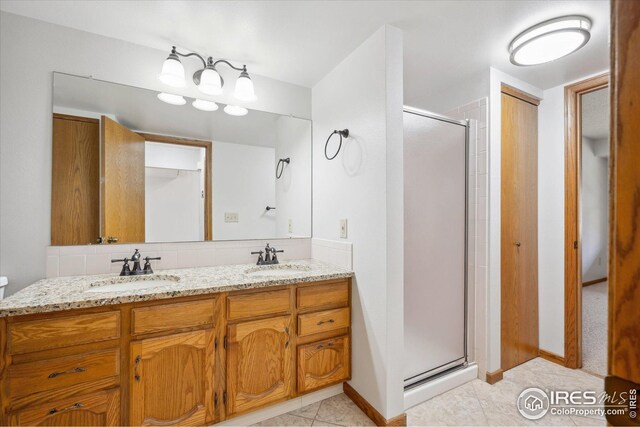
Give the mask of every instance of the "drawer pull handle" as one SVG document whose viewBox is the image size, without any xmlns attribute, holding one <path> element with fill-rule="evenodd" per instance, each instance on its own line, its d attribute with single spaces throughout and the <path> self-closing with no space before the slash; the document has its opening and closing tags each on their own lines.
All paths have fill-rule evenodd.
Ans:
<svg viewBox="0 0 640 427">
<path fill-rule="evenodd" d="M 66 374 L 78 373 L 85 372 L 87 368 L 77 367 L 76 368 L 65 371 L 59 372 L 54 372 L 50 374 L 49 374 L 48 378 L 55 378 L 61 375 Z"/>
<path fill-rule="evenodd" d="M 317 326 L 323 325 L 325 323 L 333 323 L 336 321 L 333 319 L 328 319 L 330 320 L 323 321 L 319 321 L 317 324 Z"/>
<path fill-rule="evenodd" d="M 68 407 L 59 410 L 55 408 L 51 409 L 48 413 L 48 415 L 50 415 L 61 412 L 72 410 L 79 409 L 83 407 L 83 404 L 81 403 L 76 403 Z"/>
<path fill-rule="evenodd" d="M 134 377 L 136 381 L 140 381 L 141 378 L 138 372 L 138 367 L 141 361 L 141 355 L 137 355 L 135 359 L 134 373 Z"/>
<path fill-rule="evenodd" d="M 316 349 L 321 349 L 325 347 L 325 345 L 321 344 L 317 346 Z M 335 344 L 332 342 L 326 344 L 327 347 L 331 347 Z"/>
</svg>

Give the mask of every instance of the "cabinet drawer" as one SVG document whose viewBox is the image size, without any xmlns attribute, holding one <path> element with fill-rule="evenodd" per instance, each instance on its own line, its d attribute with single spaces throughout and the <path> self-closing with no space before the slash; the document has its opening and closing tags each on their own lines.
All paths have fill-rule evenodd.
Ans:
<svg viewBox="0 0 640 427">
<path fill-rule="evenodd" d="M 347 281 L 342 283 L 330 284 L 324 285 L 299 287 L 297 290 L 297 306 L 299 310 L 303 310 L 316 307 L 341 306 L 347 306 L 349 298 L 349 286 Z"/>
<path fill-rule="evenodd" d="M 14 397 L 50 390 L 63 388 L 82 383 L 119 375 L 119 349 L 111 349 L 100 352 L 76 355 L 34 362 L 13 365 L 8 368 L 8 382 L 9 394 Z"/>
<path fill-rule="evenodd" d="M 212 325 L 214 321 L 215 299 L 209 299 L 207 300 L 186 302 L 138 308 L 132 309 L 132 330 L 133 334 L 139 334 L 206 325 Z"/>
<path fill-rule="evenodd" d="M 272 314 L 281 314 L 290 312 L 290 292 L 288 288 L 276 291 L 262 292 L 228 296 L 227 301 L 227 320 L 234 320 L 255 317 Z"/>
<path fill-rule="evenodd" d="M 8 344 L 10 353 L 23 353 L 82 344 L 118 338 L 120 334 L 120 313 L 116 311 L 110 312 L 86 314 L 72 316 L 13 323 L 9 325 Z"/>
<path fill-rule="evenodd" d="M 29 407 L 23 410 L 9 414 L 9 425 L 14 426 L 117 426 L 122 425 L 120 417 L 120 393 L 118 388 L 94 393 L 71 397 Z"/>
<path fill-rule="evenodd" d="M 350 327 L 350 312 L 349 308 L 342 308 L 340 309 L 329 310 L 299 315 L 298 318 L 298 336 L 305 336 L 323 332 Z"/>
<path fill-rule="evenodd" d="M 350 373 L 350 349 L 348 336 L 344 336 L 336 338 L 312 343 L 304 345 L 298 347 L 298 376 L 297 381 L 299 393 L 308 392 L 329 385 L 349 379 Z"/>
</svg>

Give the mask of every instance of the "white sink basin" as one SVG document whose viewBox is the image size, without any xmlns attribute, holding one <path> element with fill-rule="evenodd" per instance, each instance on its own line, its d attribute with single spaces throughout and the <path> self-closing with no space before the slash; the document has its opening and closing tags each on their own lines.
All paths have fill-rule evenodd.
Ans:
<svg viewBox="0 0 640 427">
<path fill-rule="evenodd" d="M 245 274 L 246 274 L 252 277 L 289 277 L 298 275 L 303 272 L 310 270 L 309 266 L 283 265 L 274 265 L 272 266 L 266 266 L 254 267 L 246 270 Z"/>
<path fill-rule="evenodd" d="M 176 276 L 159 276 L 154 278 L 142 276 L 133 276 L 119 279 L 114 279 L 93 283 L 89 289 L 84 292 L 91 293 L 101 293 L 122 292 L 140 290 L 159 287 L 168 286 L 176 284 L 180 279 Z"/>
</svg>

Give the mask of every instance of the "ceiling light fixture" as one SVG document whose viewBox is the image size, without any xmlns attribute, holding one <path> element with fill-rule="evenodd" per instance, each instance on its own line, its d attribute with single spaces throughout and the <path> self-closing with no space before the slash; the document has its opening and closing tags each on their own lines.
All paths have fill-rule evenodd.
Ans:
<svg viewBox="0 0 640 427">
<path fill-rule="evenodd" d="M 236 82 L 234 96 L 241 101 L 253 101 L 257 99 L 254 90 L 253 83 L 247 71 L 246 64 L 238 68 L 225 59 L 220 59 L 214 62 L 212 57 L 205 58 L 197 53 L 193 52 L 185 54 L 178 52 L 175 46 L 173 46 L 170 54 L 164 62 L 159 79 L 164 83 L 174 87 L 181 87 L 185 86 L 185 77 L 184 68 L 179 57 L 187 57 L 194 56 L 198 58 L 202 61 L 203 67 L 193 74 L 193 80 L 200 91 L 208 95 L 218 95 L 223 93 L 224 80 L 215 67 L 222 63 L 237 71 L 241 72 Z"/>
<path fill-rule="evenodd" d="M 201 99 L 195 99 L 192 104 L 193 107 L 199 110 L 204 111 L 210 112 L 218 110 L 218 106 L 215 102 L 203 100 Z"/>
<path fill-rule="evenodd" d="M 160 100 L 164 102 L 172 105 L 176 105 L 180 106 L 185 104 L 186 100 L 181 96 L 167 93 L 159 93 L 157 96 Z"/>
<path fill-rule="evenodd" d="M 235 116 L 243 116 L 245 115 L 249 112 L 246 108 L 238 106 L 231 105 L 227 105 L 224 109 L 224 112 L 230 115 Z"/>
<path fill-rule="evenodd" d="M 533 26 L 524 31 L 514 38 L 509 45 L 510 62 L 519 66 L 527 66 L 540 64 L 553 61 L 575 52 L 586 44 L 590 38 L 591 21 L 583 16 L 572 15 L 552 19 Z"/>
</svg>

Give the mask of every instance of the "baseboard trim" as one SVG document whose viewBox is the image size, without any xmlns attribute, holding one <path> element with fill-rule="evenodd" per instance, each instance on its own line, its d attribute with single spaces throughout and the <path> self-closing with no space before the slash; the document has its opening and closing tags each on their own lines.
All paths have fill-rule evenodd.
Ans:
<svg viewBox="0 0 640 427">
<path fill-rule="evenodd" d="M 584 287 L 597 284 L 600 283 L 605 282 L 609 279 L 606 277 L 602 277 L 604 278 L 601 278 L 585 282 L 582 283 L 583 288 Z"/>
<path fill-rule="evenodd" d="M 365 399 L 350 385 L 346 381 L 343 385 L 343 391 L 377 426 L 407 426 L 407 417 L 405 413 L 390 419 L 384 417 Z"/>
<path fill-rule="evenodd" d="M 499 369 L 493 372 L 487 372 L 486 375 L 486 381 L 487 383 L 492 385 L 502 380 L 503 378 L 503 369 Z"/>
<path fill-rule="evenodd" d="M 541 349 L 539 349 L 539 356 L 544 359 L 549 361 L 560 365 L 564 367 L 566 362 L 564 357 L 554 353 Z"/>
</svg>

